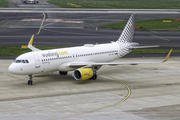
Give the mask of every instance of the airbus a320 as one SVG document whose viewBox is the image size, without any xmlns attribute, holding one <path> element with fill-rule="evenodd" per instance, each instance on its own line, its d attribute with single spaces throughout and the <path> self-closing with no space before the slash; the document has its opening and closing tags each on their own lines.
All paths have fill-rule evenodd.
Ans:
<svg viewBox="0 0 180 120">
<path fill-rule="evenodd" d="M 122 33 L 116 42 L 114 42 L 103 44 L 86 44 L 83 46 L 73 47 L 69 48 L 65 48 L 45 50 L 41 50 L 32 46 L 34 37 L 34 35 L 33 34 L 29 42 L 28 47 L 33 51 L 21 55 L 16 58 L 14 62 L 10 65 L 8 69 L 10 73 L 14 74 L 23 75 L 29 75 L 30 79 L 28 80 L 28 84 L 30 85 L 34 84 L 32 79 L 34 74 L 41 74 L 39 73 L 58 71 L 60 75 L 67 75 L 69 70 L 70 71 L 74 71 L 72 75 L 75 79 L 76 80 L 81 81 L 90 79 L 94 79 L 94 81 L 97 77 L 97 70 L 99 70 L 100 69 L 102 65 L 122 65 L 127 64 L 131 65 L 142 64 L 147 64 L 162 63 L 168 60 L 169 57 L 172 51 L 171 49 L 169 53 L 167 56 L 163 61 L 157 62 L 110 62 L 112 61 L 120 58 L 131 52 L 133 50 L 137 48 L 142 48 L 155 47 L 153 46 L 139 46 L 139 44 L 131 41 L 133 41 L 133 40 L 136 18 L 136 14 L 132 14 L 129 19 Z"/>
</svg>

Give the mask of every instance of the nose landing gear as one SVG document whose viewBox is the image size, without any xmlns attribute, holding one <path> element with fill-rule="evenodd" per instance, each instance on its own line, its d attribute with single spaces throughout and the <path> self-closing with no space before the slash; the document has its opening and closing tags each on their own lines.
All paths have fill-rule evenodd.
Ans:
<svg viewBox="0 0 180 120">
<path fill-rule="evenodd" d="M 32 81 L 33 75 L 29 75 L 30 79 L 29 81 L 28 79 L 28 85 L 32 85 L 33 83 L 33 79 Z"/>
</svg>

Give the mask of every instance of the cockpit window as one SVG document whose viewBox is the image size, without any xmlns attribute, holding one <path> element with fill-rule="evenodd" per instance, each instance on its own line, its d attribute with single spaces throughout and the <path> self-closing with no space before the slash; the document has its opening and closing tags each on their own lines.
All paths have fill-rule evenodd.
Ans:
<svg viewBox="0 0 180 120">
<path fill-rule="evenodd" d="M 21 60 L 16 60 L 15 64 L 16 63 L 21 63 Z"/>
<path fill-rule="evenodd" d="M 14 63 L 29 63 L 29 61 L 27 60 L 15 60 Z"/>
<path fill-rule="evenodd" d="M 30 61 L 26 60 L 25 59 L 26 63 L 30 63 L 28 62 Z"/>
</svg>

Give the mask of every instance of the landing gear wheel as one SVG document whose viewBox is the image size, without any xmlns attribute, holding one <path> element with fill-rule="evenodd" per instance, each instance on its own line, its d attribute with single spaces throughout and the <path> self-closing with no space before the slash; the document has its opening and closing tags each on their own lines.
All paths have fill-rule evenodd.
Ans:
<svg viewBox="0 0 180 120">
<path fill-rule="evenodd" d="M 33 79 L 32 81 L 33 76 L 31 75 L 29 75 L 30 79 L 29 81 L 28 79 L 28 85 L 32 85 L 33 83 Z"/>
<path fill-rule="evenodd" d="M 66 71 L 59 71 L 59 74 L 62 75 L 67 75 L 68 72 Z"/>
<path fill-rule="evenodd" d="M 32 85 L 33 83 L 33 81 L 29 80 L 28 81 L 28 85 Z"/>
<path fill-rule="evenodd" d="M 97 78 L 97 74 L 94 74 L 92 78 L 94 80 L 98 79 Z"/>
<path fill-rule="evenodd" d="M 67 71 L 62 74 L 67 75 L 68 72 Z"/>
<path fill-rule="evenodd" d="M 30 85 L 30 80 L 28 80 L 28 85 Z"/>
</svg>

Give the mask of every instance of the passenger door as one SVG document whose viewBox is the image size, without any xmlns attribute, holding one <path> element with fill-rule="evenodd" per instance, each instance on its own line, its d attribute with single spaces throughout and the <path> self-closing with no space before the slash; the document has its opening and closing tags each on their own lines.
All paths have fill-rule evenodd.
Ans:
<svg viewBox="0 0 180 120">
<path fill-rule="evenodd" d="M 34 55 L 35 63 L 35 68 L 39 68 L 41 65 L 40 64 L 40 60 L 38 55 Z"/>
</svg>

